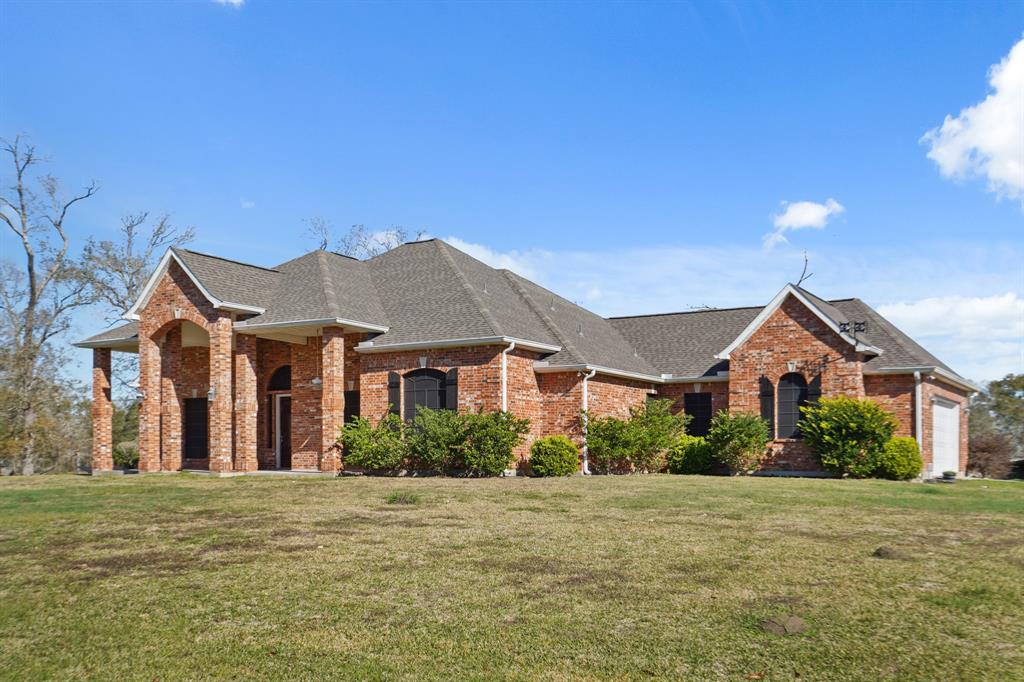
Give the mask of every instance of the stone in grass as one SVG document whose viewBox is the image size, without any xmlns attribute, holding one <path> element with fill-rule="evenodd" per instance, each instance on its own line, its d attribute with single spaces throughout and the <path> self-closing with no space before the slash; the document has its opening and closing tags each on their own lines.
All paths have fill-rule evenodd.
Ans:
<svg viewBox="0 0 1024 682">
<path fill-rule="evenodd" d="M 881 559 L 896 560 L 905 560 L 910 559 L 908 555 L 896 549 L 889 546 L 879 546 L 872 554 L 873 557 Z"/>
<path fill-rule="evenodd" d="M 800 633 L 807 629 L 807 623 L 800 617 L 792 615 L 780 615 L 762 621 L 761 628 L 766 632 L 777 635 L 792 635 Z"/>
</svg>

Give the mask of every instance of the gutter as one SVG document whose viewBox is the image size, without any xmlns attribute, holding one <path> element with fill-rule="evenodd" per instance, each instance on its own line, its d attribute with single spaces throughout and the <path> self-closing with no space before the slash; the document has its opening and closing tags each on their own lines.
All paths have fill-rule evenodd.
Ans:
<svg viewBox="0 0 1024 682">
<path fill-rule="evenodd" d="M 921 371 L 913 371 L 915 384 L 914 391 L 914 400 L 915 406 L 914 410 L 915 428 L 915 435 L 919 450 L 923 454 L 923 417 Z"/>
<path fill-rule="evenodd" d="M 373 340 L 362 342 L 355 347 L 355 351 L 363 353 L 386 352 L 439 348 L 477 346 L 515 343 L 517 347 L 526 349 L 552 353 L 562 350 L 561 346 L 557 346 L 506 336 L 497 336 L 495 337 L 482 337 L 455 339 L 447 339 L 432 341 L 399 343 L 375 345 Z"/>
<path fill-rule="evenodd" d="M 284 329 L 296 327 L 319 326 L 329 326 L 336 325 L 374 332 L 388 332 L 388 327 L 341 318 L 322 318 L 315 319 L 262 323 L 250 323 L 246 321 L 242 321 L 234 323 L 234 329 L 242 333 L 246 333 L 250 330 L 261 330 Z"/>
<path fill-rule="evenodd" d="M 580 372 L 585 373 L 593 371 L 606 375 L 635 380 L 650 383 L 665 383 L 662 377 L 640 373 L 587 364 L 561 365 L 551 365 L 546 361 L 535 361 L 533 367 L 535 372 L 540 373 Z"/>
<path fill-rule="evenodd" d="M 588 430 L 588 404 L 589 400 L 588 391 L 588 381 L 596 375 L 598 369 L 593 369 L 587 374 L 582 374 L 582 417 L 583 437 L 582 460 L 582 471 L 583 475 L 591 475 L 589 467 L 587 438 Z"/>
<path fill-rule="evenodd" d="M 507 354 L 516 348 L 516 342 L 512 341 L 508 347 L 501 351 L 501 412 L 508 412 L 507 377 Z"/>
</svg>

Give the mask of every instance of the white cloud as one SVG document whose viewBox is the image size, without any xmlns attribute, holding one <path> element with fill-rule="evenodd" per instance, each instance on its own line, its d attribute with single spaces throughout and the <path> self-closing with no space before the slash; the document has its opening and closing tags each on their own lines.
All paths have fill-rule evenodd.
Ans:
<svg viewBox="0 0 1024 682">
<path fill-rule="evenodd" d="M 958 180 L 984 176 L 988 182 L 988 189 L 999 197 L 1020 198 L 1024 192 L 1024 38 L 1014 45 L 1007 56 L 989 70 L 989 82 L 992 92 L 983 101 L 964 109 L 955 118 L 947 114 L 941 126 L 928 131 L 920 140 L 930 147 L 927 156 L 935 162 L 944 176 Z"/>
<path fill-rule="evenodd" d="M 834 199 L 828 198 L 824 204 L 810 201 L 780 202 L 783 210 L 772 218 L 775 230 L 764 237 L 764 244 L 766 248 L 771 248 L 788 241 L 785 236 L 786 231 L 809 228 L 823 229 L 830 219 L 844 212 L 845 208 Z"/>
<path fill-rule="evenodd" d="M 997 378 L 1008 372 L 1024 370 L 1024 299 L 1012 292 L 982 297 L 951 296 L 933 297 L 879 306 L 879 312 L 938 356 L 951 363 L 950 358 L 960 358 L 961 362 L 953 364 L 954 368 L 967 375 L 989 379 Z"/>
<path fill-rule="evenodd" d="M 244 5 L 246 0 L 213 0 L 216 4 L 232 6 L 233 7 L 238 8 Z"/>
<path fill-rule="evenodd" d="M 865 247 L 842 253 L 810 253 L 810 270 L 816 274 L 804 285 L 824 298 L 859 297 L 888 315 L 894 310 L 892 320 L 956 370 L 976 381 L 992 380 L 1010 372 L 1024 371 L 1021 361 L 1020 295 L 991 293 L 1020 290 L 1024 248 L 1014 244 L 946 246 L 934 245 L 919 254 Z M 766 304 L 787 282 L 795 281 L 803 267 L 803 251 L 782 247 L 770 252 L 752 247 L 659 247 L 622 249 L 611 251 L 561 251 L 533 250 L 502 252 L 450 236 L 445 241 L 495 267 L 506 267 L 599 314 L 607 316 L 680 311 L 702 306 L 731 307 Z M 955 311 L 944 316 L 937 312 L 952 301 L 958 301 Z M 939 303 L 922 303 L 937 298 Z"/>
<path fill-rule="evenodd" d="M 256 205 L 254 201 L 246 199 L 240 199 L 240 205 L 242 209 L 253 209 Z"/>
</svg>

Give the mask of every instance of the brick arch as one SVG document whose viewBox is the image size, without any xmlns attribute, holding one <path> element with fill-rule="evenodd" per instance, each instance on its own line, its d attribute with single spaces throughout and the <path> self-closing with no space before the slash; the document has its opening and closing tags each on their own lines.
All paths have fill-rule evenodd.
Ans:
<svg viewBox="0 0 1024 682">
<path fill-rule="evenodd" d="M 183 321 L 188 321 L 200 327 L 209 335 L 211 332 L 209 321 L 203 316 L 193 309 L 187 308 L 180 308 L 181 316 L 175 316 L 174 311 L 168 311 L 163 315 L 153 317 L 146 320 L 146 327 L 155 329 L 148 333 L 149 338 L 155 340 L 159 338 L 169 330 L 173 324 Z"/>
</svg>

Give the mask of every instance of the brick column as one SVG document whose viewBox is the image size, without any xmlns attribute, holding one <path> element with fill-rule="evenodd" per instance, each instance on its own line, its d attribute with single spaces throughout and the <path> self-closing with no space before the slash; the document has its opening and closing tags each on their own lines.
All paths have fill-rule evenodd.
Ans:
<svg viewBox="0 0 1024 682">
<path fill-rule="evenodd" d="M 233 431 L 232 389 L 232 320 L 226 316 L 218 319 L 209 326 L 209 381 L 215 395 L 209 406 L 209 471 L 214 472 L 228 472 L 232 470 Z"/>
<path fill-rule="evenodd" d="M 256 336 L 240 334 L 235 338 L 234 365 L 235 389 L 235 471 L 254 471 L 258 469 L 257 450 L 257 416 L 258 412 L 256 367 L 257 363 Z"/>
<path fill-rule="evenodd" d="M 166 471 L 179 471 L 182 466 L 183 443 L 182 438 L 182 410 L 177 388 L 182 366 L 182 335 L 181 326 L 177 325 L 168 330 L 160 346 L 161 369 L 160 380 L 160 390 L 161 470 Z"/>
<path fill-rule="evenodd" d="M 336 441 L 344 419 L 345 363 L 344 335 L 341 328 L 324 328 L 320 351 L 322 359 L 321 426 L 322 441 L 319 467 L 321 471 L 339 471 L 341 467 L 341 453 Z"/>
<path fill-rule="evenodd" d="M 92 473 L 109 472 L 113 469 L 112 454 L 112 417 L 113 411 L 111 399 L 111 350 L 107 348 L 94 348 L 93 353 L 93 369 L 92 424 L 93 432 L 92 455 Z"/>
<path fill-rule="evenodd" d="M 160 380 L 161 368 L 160 349 L 146 329 L 140 329 L 139 338 L 139 386 L 142 396 L 139 413 L 139 472 L 153 472 L 160 471 L 160 430 Z"/>
</svg>

